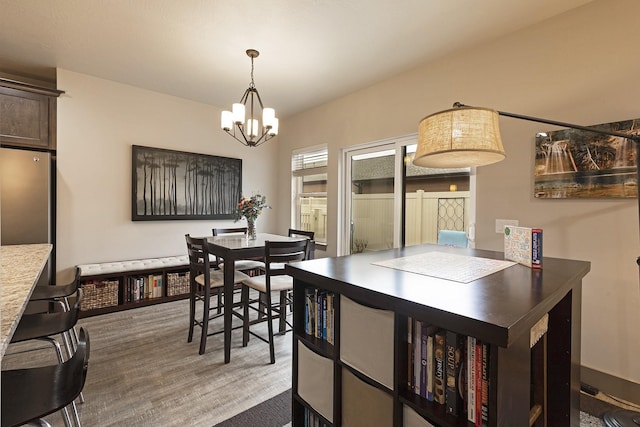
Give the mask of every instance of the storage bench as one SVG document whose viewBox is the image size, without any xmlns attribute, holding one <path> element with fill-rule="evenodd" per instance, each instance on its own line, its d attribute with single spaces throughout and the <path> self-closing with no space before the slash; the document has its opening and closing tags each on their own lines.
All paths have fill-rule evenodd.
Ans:
<svg viewBox="0 0 640 427">
<path fill-rule="evenodd" d="M 187 255 L 153 258 L 77 265 L 80 275 L 80 282 L 84 293 L 81 308 L 82 317 L 168 301 L 187 297 L 189 290 L 189 260 Z"/>
</svg>

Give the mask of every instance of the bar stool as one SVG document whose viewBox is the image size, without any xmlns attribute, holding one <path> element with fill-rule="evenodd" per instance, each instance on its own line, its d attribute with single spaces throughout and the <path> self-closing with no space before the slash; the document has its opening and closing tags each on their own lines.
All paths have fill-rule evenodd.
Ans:
<svg viewBox="0 0 640 427">
<path fill-rule="evenodd" d="M 309 239 L 294 241 L 265 241 L 265 254 L 266 274 L 249 278 L 243 281 L 242 295 L 243 315 L 243 347 L 247 345 L 250 334 L 269 344 L 270 356 L 270 363 L 275 364 L 274 336 L 287 333 L 286 311 L 288 290 L 293 289 L 293 278 L 286 273 L 284 267 L 288 262 L 305 260 Z M 267 321 L 268 336 L 266 338 L 250 329 L 250 326 Z M 259 295 L 264 295 L 265 300 L 264 304 L 259 304 L 257 308 L 252 305 L 256 301 L 249 298 L 249 289 L 259 291 Z M 274 312 L 278 316 L 280 325 L 278 333 L 274 334 L 272 322 Z M 249 308 L 258 311 L 258 319 L 249 320 Z M 272 303 L 272 292 L 279 292 L 279 302 Z"/>
<path fill-rule="evenodd" d="M 66 312 L 70 311 L 69 297 L 76 293 L 79 286 L 80 270 L 76 269 L 74 280 L 67 285 L 57 286 L 44 285 L 36 286 L 33 291 L 28 304 L 25 310 L 25 314 L 40 314 L 60 312 Z M 73 346 L 77 345 L 77 332 L 75 326 L 70 331 Z M 59 304 L 59 310 L 51 306 L 51 304 Z M 46 306 L 43 307 L 41 303 L 46 303 Z"/>
<path fill-rule="evenodd" d="M 194 327 L 198 325 L 201 329 L 201 336 L 199 354 L 205 353 L 207 337 L 223 332 L 223 330 L 209 331 L 209 321 L 224 315 L 220 309 L 222 305 L 221 298 L 224 287 L 224 272 L 213 268 L 210 259 L 210 255 L 206 247 L 206 239 L 192 237 L 187 233 L 185 236 L 190 264 L 190 314 L 188 338 L 187 342 L 192 342 Z M 195 319 L 196 302 L 203 302 L 202 320 Z M 249 276 L 239 271 L 235 271 L 234 283 L 240 283 Z M 212 308 L 209 303 L 213 292 L 218 296 L 218 306 Z M 217 308 L 218 312 L 212 315 L 211 310 Z M 224 309 L 233 310 L 233 307 L 224 307 Z"/>
<path fill-rule="evenodd" d="M 71 332 L 77 323 L 79 317 L 80 307 L 83 297 L 82 289 L 78 288 L 76 292 L 77 296 L 74 305 L 70 311 L 51 313 L 23 315 L 18 324 L 11 340 L 11 344 L 33 340 L 45 341 L 51 344 L 55 350 L 59 364 L 63 363 L 64 361 L 60 345 L 54 337 L 61 334 L 68 357 L 71 358 L 77 346 L 77 340 L 74 344 Z M 84 396 L 80 392 L 80 402 L 84 403 Z M 77 413 L 73 414 L 77 419 Z"/>
<path fill-rule="evenodd" d="M 72 295 L 75 294 L 79 284 L 80 272 L 77 268 L 73 281 L 66 285 L 59 286 L 41 285 L 35 287 L 29 300 L 29 302 L 44 301 L 56 303 L 60 304 L 62 308 L 62 311 L 69 311 L 70 307 L 68 298 Z"/>
<path fill-rule="evenodd" d="M 86 377 L 90 349 L 88 333 L 80 327 L 77 350 L 74 355 L 67 361 L 57 365 L 2 371 L 1 376 L 1 427 L 10 427 L 22 425 L 26 423 L 40 421 L 40 425 L 48 425 L 44 421 L 39 419 L 62 409 L 65 425 L 70 426 L 71 422 L 66 406 L 72 405 L 76 417 L 75 421 L 77 426 L 81 426 L 75 407 L 74 401 L 79 395 L 83 389 Z"/>
<path fill-rule="evenodd" d="M 59 345 L 53 336 L 60 334 L 63 339 L 68 357 L 70 358 L 74 351 L 74 346 L 68 338 L 67 333 L 76 325 L 79 315 L 80 307 L 83 297 L 83 293 L 81 287 L 77 291 L 77 297 L 73 307 L 70 311 L 51 313 L 23 315 L 18 324 L 11 340 L 11 344 L 35 339 L 48 341 L 55 347 L 58 355 L 59 362 L 62 363 L 63 360 Z"/>
</svg>

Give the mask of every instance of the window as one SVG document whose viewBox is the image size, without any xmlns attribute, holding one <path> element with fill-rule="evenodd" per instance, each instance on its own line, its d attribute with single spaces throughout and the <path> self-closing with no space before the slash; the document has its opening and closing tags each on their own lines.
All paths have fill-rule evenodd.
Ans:
<svg viewBox="0 0 640 427">
<path fill-rule="evenodd" d="M 328 153 L 326 147 L 319 148 L 295 152 L 292 157 L 292 228 L 314 232 L 316 242 L 326 244 L 327 206 L 327 163 Z"/>
</svg>

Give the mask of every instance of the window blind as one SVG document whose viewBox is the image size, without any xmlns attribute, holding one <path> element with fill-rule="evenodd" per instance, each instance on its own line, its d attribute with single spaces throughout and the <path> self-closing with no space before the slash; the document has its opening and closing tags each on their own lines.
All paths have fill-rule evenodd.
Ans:
<svg viewBox="0 0 640 427">
<path fill-rule="evenodd" d="M 323 149 L 305 152 L 297 153 L 292 156 L 292 170 L 293 176 L 302 176 L 316 174 L 327 173 L 328 151 L 325 147 Z"/>
</svg>

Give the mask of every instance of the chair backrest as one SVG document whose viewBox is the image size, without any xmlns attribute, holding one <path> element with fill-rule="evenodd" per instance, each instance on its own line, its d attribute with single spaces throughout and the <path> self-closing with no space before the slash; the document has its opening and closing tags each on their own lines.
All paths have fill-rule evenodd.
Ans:
<svg viewBox="0 0 640 427">
<path fill-rule="evenodd" d="M 63 377 L 68 383 L 69 387 L 61 387 L 59 399 L 60 405 L 56 410 L 58 410 L 74 401 L 81 393 L 85 383 L 88 367 L 90 352 L 90 341 L 88 332 L 84 327 L 80 327 L 78 334 L 78 341 L 76 350 L 73 356 L 61 365 L 59 365 L 61 373 L 60 377 Z"/>
<path fill-rule="evenodd" d="M 48 415 L 59 410 L 73 402 L 81 393 L 85 383 L 87 373 L 90 350 L 90 344 L 88 332 L 84 328 L 80 328 L 78 336 L 78 344 L 75 352 L 72 357 L 60 364 L 2 371 L 2 380 L 3 392 L 1 401 L 2 405 L 1 413 L 2 425 L 18 426 Z M 11 389 L 11 393 L 4 392 Z"/>
<path fill-rule="evenodd" d="M 196 276 L 203 274 L 205 275 L 205 283 L 209 283 L 211 264 L 207 247 L 206 238 L 201 238 L 191 237 L 189 234 L 185 234 L 185 237 L 190 265 L 190 278 L 191 284 L 195 286 L 196 282 L 195 281 Z"/>
<path fill-rule="evenodd" d="M 265 241 L 265 257 L 266 273 L 267 277 L 286 274 L 282 265 L 293 261 L 301 261 L 306 259 L 307 253 L 307 248 L 309 243 L 309 239 L 302 239 L 304 240 L 290 241 Z M 274 264 L 280 266 L 277 268 L 271 268 Z"/>
<path fill-rule="evenodd" d="M 289 228 L 288 233 L 288 237 L 305 237 L 312 241 L 308 244 L 306 258 L 304 259 L 313 259 L 315 255 L 315 243 L 314 238 L 316 232 L 312 231 L 301 230 Z"/>
<path fill-rule="evenodd" d="M 306 237 L 311 240 L 314 240 L 315 232 L 313 231 L 300 230 L 289 228 L 288 232 L 288 236 L 291 237 Z"/>
<path fill-rule="evenodd" d="M 213 236 L 217 236 L 235 234 L 240 234 L 245 235 L 247 232 L 247 227 L 237 227 L 233 228 L 213 228 L 212 230 Z"/>
<path fill-rule="evenodd" d="M 465 248 L 468 247 L 468 239 L 464 231 L 446 230 L 440 230 L 438 234 L 438 245 L 448 246 L 461 247 Z"/>
</svg>

